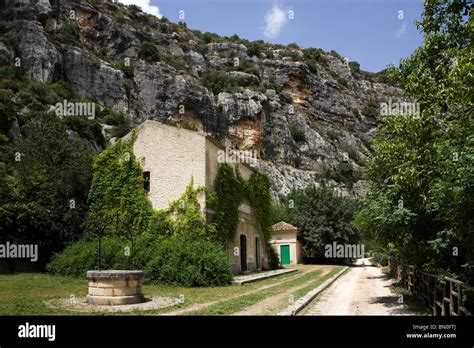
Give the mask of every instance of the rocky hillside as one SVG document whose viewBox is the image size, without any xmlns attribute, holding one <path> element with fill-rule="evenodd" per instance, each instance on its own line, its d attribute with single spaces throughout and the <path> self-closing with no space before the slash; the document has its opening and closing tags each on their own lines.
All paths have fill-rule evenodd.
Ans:
<svg viewBox="0 0 474 348">
<path fill-rule="evenodd" d="M 384 73 L 373 74 L 360 71 L 356 62 L 348 63 L 334 51 L 328 52 L 318 49 L 303 49 L 294 44 L 284 46 L 248 41 L 235 36 L 229 38 L 188 29 L 184 23 L 178 24 L 143 13 L 139 8 L 105 1 L 33 0 L 0 0 L 0 62 L 16 66 L 30 79 L 42 85 L 61 86 L 82 100 L 94 101 L 103 108 L 125 116 L 132 126 L 151 119 L 208 133 L 222 143 L 235 148 L 258 151 L 260 159 L 258 167 L 270 174 L 275 198 L 291 190 L 327 180 L 347 194 L 361 194 L 364 185 L 362 168 L 369 150 L 369 140 L 377 126 L 378 103 L 400 98 L 401 91 L 387 84 Z M 95 120 L 102 130 L 88 139 L 91 150 L 97 151 L 114 135 L 109 117 Z M 10 133 L 21 134 L 21 122 L 14 120 L 10 125 Z M 46 107 L 62 101 L 46 97 L 41 103 Z M 85 137 L 79 129 L 71 129 L 71 136 Z M 13 100 L 20 100 L 19 91 L 13 91 Z M 122 134 L 129 129 L 121 127 Z M 25 110 L 32 106 L 21 105 Z"/>
</svg>

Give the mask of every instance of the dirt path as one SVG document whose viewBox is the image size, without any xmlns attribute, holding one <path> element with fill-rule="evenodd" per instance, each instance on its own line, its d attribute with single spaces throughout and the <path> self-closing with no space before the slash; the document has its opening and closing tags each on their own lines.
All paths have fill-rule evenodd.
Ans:
<svg viewBox="0 0 474 348">
<path fill-rule="evenodd" d="M 259 287 L 255 289 L 249 291 L 243 292 L 237 295 L 225 298 L 221 300 L 214 301 L 203 303 L 194 304 L 185 308 L 179 309 L 171 312 L 167 312 L 158 314 L 159 315 L 169 316 L 178 315 L 182 315 L 186 314 L 200 311 L 206 308 L 221 302 L 247 295 L 250 295 L 258 292 L 264 290 L 277 286 L 301 277 L 308 273 L 316 271 L 315 269 L 311 268 L 295 275 L 291 275 L 275 283 Z M 243 286 L 242 289 L 246 289 Z"/>
<path fill-rule="evenodd" d="M 297 291 L 306 287 L 315 282 L 316 279 L 323 277 L 330 272 L 331 268 L 330 267 L 321 269 L 321 273 L 317 274 L 315 272 L 314 278 L 304 283 L 297 286 L 291 288 L 281 293 L 274 296 L 269 297 L 244 309 L 244 310 L 231 314 L 233 315 L 260 315 L 267 313 L 263 313 L 269 310 L 283 301 L 288 300 L 289 296 Z"/>
<path fill-rule="evenodd" d="M 304 311 L 303 315 L 408 315 L 412 314 L 403 304 L 399 303 L 399 297 L 390 290 L 391 281 L 386 279 L 381 269 L 370 264 L 367 259 L 361 259 L 358 266 L 351 268 L 337 280 L 310 304 L 308 308 Z"/>
</svg>

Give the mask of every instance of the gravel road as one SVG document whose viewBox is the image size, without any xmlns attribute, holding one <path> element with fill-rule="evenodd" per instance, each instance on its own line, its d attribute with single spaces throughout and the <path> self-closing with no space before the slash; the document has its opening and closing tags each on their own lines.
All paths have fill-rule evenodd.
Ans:
<svg viewBox="0 0 474 348">
<path fill-rule="evenodd" d="M 390 290 L 391 280 L 387 280 L 379 267 L 372 266 L 367 259 L 359 259 L 356 266 L 352 267 L 312 302 L 302 314 L 305 315 L 408 315 L 412 314 L 399 300 L 399 296 L 394 293 Z"/>
</svg>

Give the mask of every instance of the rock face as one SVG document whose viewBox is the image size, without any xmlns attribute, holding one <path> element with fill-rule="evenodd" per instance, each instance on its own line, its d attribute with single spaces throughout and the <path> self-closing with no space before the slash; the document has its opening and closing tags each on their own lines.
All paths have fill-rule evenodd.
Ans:
<svg viewBox="0 0 474 348">
<path fill-rule="evenodd" d="M 269 174 L 272 182 L 272 195 L 277 199 L 293 189 L 319 184 L 324 180 L 338 188 L 346 195 L 363 194 L 365 185 L 359 174 L 370 151 L 368 141 L 376 129 L 378 117 L 374 115 L 373 105 L 402 97 L 400 89 L 375 81 L 370 81 L 353 72 L 347 63 L 335 54 L 321 51 L 319 59 L 308 61 L 305 50 L 265 44 L 265 52 L 255 52 L 246 41 L 229 41 L 216 37 L 209 39 L 203 34 L 113 2 L 74 0 L 20 0 L 3 0 L 0 15 L 5 24 L 0 35 L 0 59 L 11 64 L 18 58 L 29 79 L 47 83 L 66 81 L 76 95 L 92 100 L 123 113 L 136 125 L 148 119 L 166 122 L 208 133 L 227 146 L 247 150 L 257 150 L 260 158 L 259 168 Z M 139 52 L 143 42 L 151 42 L 157 49 L 159 58 L 149 59 Z M 342 165 L 347 173 L 340 176 Z"/>
<path fill-rule="evenodd" d="M 61 69 L 61 55 L 53 44 L 49 42 L 44 33 L 43 27 L 37 22 L 23 20 L 19 20 L 12 23 L 6 36 L 17 44 L 18 55 L 21 59 L 20 63 L 26 71 L 29 78 L 38 81 L 48 83 L 52 83 L 55 74 L 59 74 Z"/>
<path fill-rule="evenodd" d="M 104 62 L 94 57 L 90 57 L 87 53 L 80 49 L 76 48 L 72 48 L 63 54 L 63 79 L 69 83 L 74 93 L 80 96 L 90 98 L 94 100 L 99 100 L 107 107 L 113 107 L 118 110 L 126 112 L 128 109 L 128 100 L 123 82 L 123 71 L 112 68 Z"/>
</svg>

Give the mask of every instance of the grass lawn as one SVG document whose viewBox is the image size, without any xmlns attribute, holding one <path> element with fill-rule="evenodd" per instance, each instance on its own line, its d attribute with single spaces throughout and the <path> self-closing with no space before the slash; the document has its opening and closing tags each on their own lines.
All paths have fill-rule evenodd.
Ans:
<svg viewBox="0 0 474 348">
<path fill-rule="evenodd" d="M 145 311 L 137 311 L 125 313 L 82 313 L 48 307 L 45 302 L 54 299 L 74 297 L 78 298 L 87 296 L 87 279 L 74 279 L 61 277 L 40 273 L 23 273 L 11 275 L 0 275 L 0 315 L 131 315 L 146 315 L 170 312 L 201 304 L 210 304 L 210 306 L 199 311 L 191 312 L 191 314 L 230 314 L 260 301 L 271 296 L 287 291 L 296 286 L 307 283 L 305 290 L 310 290 L 326 279 L 329 275 L 320 277 L 322 270 L 326 270 L 330 267 L 330 274 L 334 274 L 341 268 L 337 266 L 298 265 L 296 272 L 245 285 L 230 285 L 221 287 L 193 288 L 179 287 L 163 284 L 143 286 L 143 293 L 147 296 L 161 296 L 181 298 L 185 301 L 176 306 L 159 310 Z M 304 290 L 300 290 L 294 295 L 295 300 L 303 295 Z"/>
</svg>

